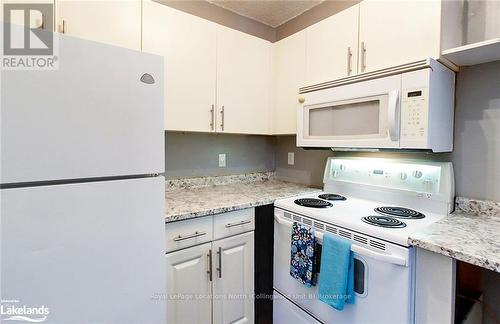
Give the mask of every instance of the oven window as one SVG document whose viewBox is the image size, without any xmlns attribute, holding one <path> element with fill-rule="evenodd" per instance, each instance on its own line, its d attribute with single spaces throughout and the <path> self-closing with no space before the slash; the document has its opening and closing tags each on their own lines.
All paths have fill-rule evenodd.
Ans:
<svg viewBox="0 0 500 324">
<path fill-rule="evenodd" d="M 360 260 L 356 258 L 354 258 L 354 289 L 355 293 L 362 295 L 364 294 L 365 290 L 365 264 Z"/>
<path fill-rule="evenodd" d="M 380 100 L 372 100 L 364 102 L 349 103 L 318 108 L 313 108 L 309 110 L 309 136 L 342 136 L 365 135 L 375 135 L 379 134 L 379 120 Z"/>
<path fill-rule="evenodd" d="M 354 291 L 356 294 L 363 295 L 365 294 L 366 286 L 365 280 L 366 278 L 366 264 L 361 260 L 355 257 L 354 260 Z M 322 250 L 322 245 L 317 243 L 315 245 L 315 250 L 313 262 L 313 267 L 318 274 L 320 271 L 320 265 Z"/>
</svg>

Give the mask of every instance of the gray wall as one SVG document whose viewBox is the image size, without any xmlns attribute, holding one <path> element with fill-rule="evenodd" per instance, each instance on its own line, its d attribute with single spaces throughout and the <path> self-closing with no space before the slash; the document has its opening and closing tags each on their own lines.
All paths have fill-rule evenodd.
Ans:
<svg viewBox="0 0 500 324">
<path fill-rule="evenodd" d="M 192 133 L 172 132 L 166 132 L 166 146 L 165 150 L 166 154 L 166 178 L 206 176 L 236 174 L 253 172 L 272 171 L 275 169 L 274 151 L 275 147 L 275 138 L 271 136 L 237 135 L 227 134 Z M 226 168 L 218 168 L 218 153 L 226 153 Z"/>
<path fill-rule="evenodd" d="M 456 189 L 457 195 L 474 198 L 500 201 L 500 61 L 464 68 L 457 76 L 455 122 L 455 131 L 454 152 L 445 154 L 416 154 L 380 153 L 334 153 L 338 156 L 352 155 L 357 156 L 388 157 L 398 158 L 399 157 L 429 159 L 448 161 L 452 161 L 455 169 Z M 277 138 L 276 157 L 276 171 L 279 178 L 320 186 L 322 185 L 321 170 L 324 166 L 327 156 L 333 156 L 334 152 L 314 151 L 307 151 L 294 147 L 295 136 L 286 136 Z M 292 166 L 287 165 L 286 152 L 296 151 L 296 164 Z"/>
<path fill-rule="evenodd" d="M 455 149 L 451 156 L 455 168 L 457 193 L 462 196 L 500 201 L 500 61 L 466 68 L 458 74 L 455 120 Z"/>
<path fill-rule="evenodd" d="M 323 173 L 326 161 L 328 157 L 333 155 L 333 153 L 330 149 L 322 150 L 306 150 L 296 147 L 296 136 L 277 136 L 275 156 L 276 164 L 276 175 L 281 180 L 305 184 L 317 187 L 322 187 Z M 288 165 L 288 152 L 295 152 L 294 165 Z"/>
</svg>

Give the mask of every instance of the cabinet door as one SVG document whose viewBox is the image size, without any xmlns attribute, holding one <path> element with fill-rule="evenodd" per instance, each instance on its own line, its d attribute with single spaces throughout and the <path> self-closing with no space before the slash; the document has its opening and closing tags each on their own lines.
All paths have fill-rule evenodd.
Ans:
<svg viewBox="0 0 500 324">
<path fill-rule="evenodd" d="M 409 63 L 430 57 L 439 59 L 440 43 L 440 29 L 441 1 L 437 0 L 421 1 L 415 1 L 385 0 L 381 1 L 373 0 L 365 0 L 360 3 L 360 29 L 359 33 L 360 49 L 359 62 L 360 72 L 372 71 L 392 66 Z"/>
<path fill-rule="evenodd" d="M 137 50 L 141 49 L 141 0 L 99 0 L 95 1 L 81 0 L 58 0 L 56 3 L 56 30 L 63 33 L 73 36 Z"/>
<path fill-rule="evenodd" d="M 359 5 L 355 5 L 340 12 L 311 26 L 306 29 L 306 75 L 307 85 L 310 85 L 333 80 L 356 74 L 357 70 L 358 23 Z"/>
<path fill-rule="evenodd" d="M 214 267 L 214 299 L 213 303 L 214 315 L 214 323 L 253 323 L 254 317 L 254 302 L 252 297 L 254 293 L 254 231 L 213 242 L 213 250 L 215 254 Z"/>
<path fill-rule="evenodd" d="M 216 25 L 211 22 L 155 2 L 147 0 L 144 4 L 143 15 L 143 51 L 164 56 L 165 80 L 165 124 L 166 130 L 207 132 L 215 130 L 216 59 Z"/>
<path fill-rule="evenodd" d="M 274 67 L 275 79 L 274 110 L 272 118 L 273 130 L 273 134 L 296 134 L 296 121 L 297 109 L 300 105 L 298 101 L 298 95 L 299 88 L 305 84 L 306 45 L 305 31 L 301 31 L 279 41 L 274 44 Z"/>
<path fill-rule="evenodd" d="M 205 244 L 166 254 L 167 280 L 167 297 L 166 301 L 167 307 L 167 323 L 174 323 L 178 324 L 183 323 L 189 324 L 200 323 L 211 323 L 211 287 L 210 274 L 207 272 L 211 266 L 208 254 L 211 249 L 211 243 Z"/>
<path fill-rule="evenodd" d="M 222 26 L 217 26 L 217 69 L 218 117 L 217 128 L 219 132 L 250 134 L 270 134 L 270 120 L 272 105 L 271 97 L 272 71 L 272 44 L 265 40 Z"/>
<path fill-rule="evenodd" d="M 30 12 L 30 17 L 29 28 L 40 28 L 48 30 L 53 30 L 53 25 L 48 24 L 45 18 L 40 11 L 36 10 Z M 19 4 L 24 5 L 35 4 L 49 4 L 54 5 L 54 1 L 52 0 L 2 0 L 0 7 L 0 21 L 4 21 L 4 4 Z M 24 20 L 24 11 L 12 11 L 10 18 L 10 22 L 14 24 L 25 26 L 26 24 Z M 52 13 L 53 15 L 53 8 Z"/>
</svg>

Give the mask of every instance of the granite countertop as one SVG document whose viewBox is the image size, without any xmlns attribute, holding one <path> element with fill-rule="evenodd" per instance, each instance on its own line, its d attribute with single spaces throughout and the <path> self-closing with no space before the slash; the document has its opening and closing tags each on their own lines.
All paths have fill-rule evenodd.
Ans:
<svg viewBox="0 0 500 324">
<path fill-rule="evenodd" d="M 240 175 L 232 177 L 227 181 L 221 181 L 219 177 L 205 178 L 197 180 L 176 180 L 178 183 L 167 182 L 166 187 L 166 223 L 171 222 L 227 212 L 247 208 L 271 204 L 277 199 L 313 192 L 319 192 L 320 190 L 303 185 L 276 180 L 271 172 L 263 177 L 262 174 L 252 174 L 243 177 Z"/>
<path fill-rule="evenodd" d="M 500 203 L 485 201 L 481 201 L 458 197 L 456 203 L 457 207 L 455 212 L 451 214 L 447 217 L 433 224 L 421 231 L 411 234 L 409 238 L 409 244 L 485 268 L 496 272 L 500 272 Z"/>
</svg>

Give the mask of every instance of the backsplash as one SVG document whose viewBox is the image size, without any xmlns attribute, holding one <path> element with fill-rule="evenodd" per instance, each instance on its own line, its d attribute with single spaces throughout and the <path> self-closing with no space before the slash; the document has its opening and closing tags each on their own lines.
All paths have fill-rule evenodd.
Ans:
<svg viewBox="0 0 500 324">
<path fill-rule="evenodd" d="M 165 178 L 172 179 L 191 177 L 208 177 L 260 172 L 275 171 L 275 136 L 270 136 L 203 133 L 195 133 L 173 132 L 165 132 L 166 155 Z M 219 167 L 218 155 L 222 153 L 226 154 L 226 167 Z"/>
<path fill-rule="evenodd" d="M 259 172 L 257 173 L 252 173 L 232 175 L 222 176 L 195 177 L 193 178 L 167 179 L 165 185 L 165 190 L 168 191 L 180 189 L 191 188 L 205 187 L 210 186 L 225 185 L 237 183 L 249 183 L 259 181 L 267 181 L 271 180 L 275 178 L 275 172 Z"/>
<path fill-rule="evenodd" d="M 469 214 L 476 215 L 496 216 L 500 217 L 500 202 L 487 201 L 483 200 L 472 199 L 463 197 L 456 197 L 455 202 L 456 211 L 461 211 Z"/>
</svg>

